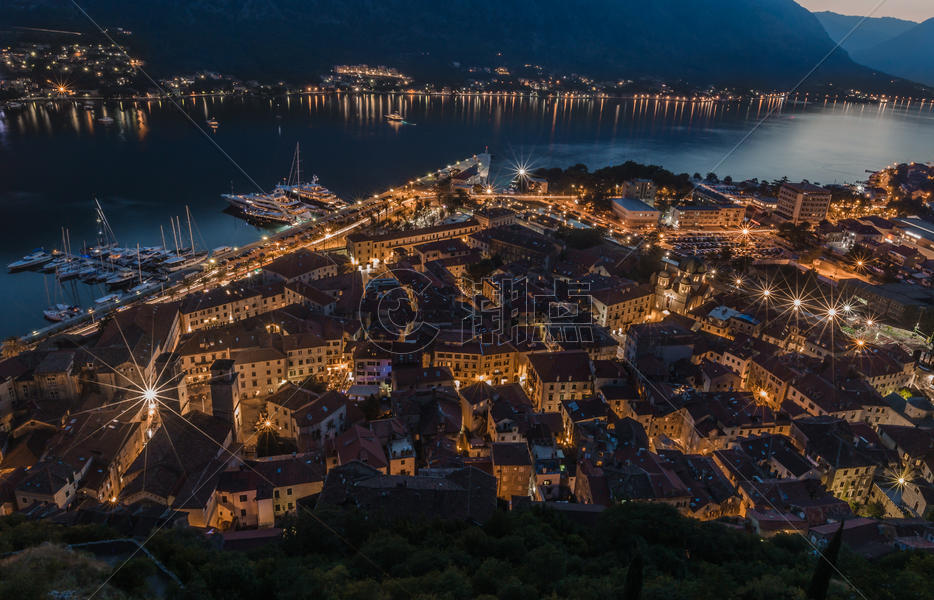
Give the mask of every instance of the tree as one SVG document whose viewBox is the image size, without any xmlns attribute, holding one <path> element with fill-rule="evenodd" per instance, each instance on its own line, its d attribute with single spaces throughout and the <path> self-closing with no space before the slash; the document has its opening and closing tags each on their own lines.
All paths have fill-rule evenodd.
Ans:
<svg viewBox="0 0 934 600">
<path fill-rule="evenodd" d="M 632 560 L 627 571 L 623 592 L 623 600 L 638 600 L 641 594 L 643 582 L 643 571 L 644 567 L 641 555 L 637 554 Z"/>
<path fill-rule="evenodd" d="M 369 421 L 377 419 L 381 416 L 382 410 L 380 400 L 378 396 L 374 394 L 370 394 L 361 404 L 361 408 L 367 420 Z"/>
<path fill-rule="evenodd" d="M 0 355 L 3 358 L 7 358 L 15 356 L 25 351 L 27 347 L 20 339 L 14 336 L 11 336 L 5 340 L 0 348 Z"/>
<path fill-rule="evenodd" d="M 575 249 L 586 249 L 597 245 L 603 241 L 605 234 L 604 230 L 597 228 L 584 229 L 570 228 L 562 228 L 558 233 L 559 237 L 565 240 L 568 246 Z"/>
<path fill-rule="evenodd" d="M 812 245 L 815 235 L 811 229 L 810 223 L 804 222 L 796 224 L 789 222 L 784 222 L 778 226 L 778 235 L 789 241 L 795 250 L 800 250 L 805 249 Z"/>
<path fill-rule="evenodd" d="M 466 273 L 473 282 L 480 282 L 487 277 L 501 265 L 503 261 L 497 256 L 494 257 L 478 261 L 467 266 Z"/>
</svg>

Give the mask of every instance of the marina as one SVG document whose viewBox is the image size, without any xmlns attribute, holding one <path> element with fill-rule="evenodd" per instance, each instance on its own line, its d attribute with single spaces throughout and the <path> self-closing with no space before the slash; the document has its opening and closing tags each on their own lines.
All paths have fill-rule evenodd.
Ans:
<svg viewBox="0 0 934 600">
<path fill-rule="evenodd" d="M 263 188 L 280 180 L 295 152 L 296 141 L 301 141 L 302 179 L 314 182 L 313 171 L 340 200 L 306 204 L 314 210 L 333 210 L 459 158 L 467 150 L 488 145 L 505 163 L 521 159 L 531 168 L 586 164 L 592 169 L 629 160 L 661 165 L 675 173 L 711 170 L 776 102 L 768 99 L 710 104 L 642 99 L 558 99 L 481 96 L 447 98 L 396 94 L 332 94 L 272 98 L 182 98 L 178 103 L 199 125 L 214 117 L 221 123 L 213 137 Z M 140 245 L 143 264 L 147 247 L 185 255 L 192 244 L 185 222 L 185 206 L 190 207 L 197 249 L 243 246 L 288 227 L 285 223 L 231 217 L 223 211 L 229 204 L 220 193 L 257 191 L 223 156 L 206 148 L 202 136 L 172 103 L 155 100 L 136 102 L 60 102 L 54 105 L 29 103 L 0 115 L 0 149 L 6 188 L 0 195 L 5 217 L 0 223 L 2 265 L 11 265 L 41 247 L 48 254 L 60 245 L 56 225 L 68 226 L 76 250 L 97 245 L 97 224 L 87 216 L 94 197 L 99 197 L 124 247 Z M 929 156 L 933 105 L 901 102 L 878 106 L 822 101 L 807 103 L 784 102 L 757 133 L 756 140 L 716 169 L 720 177 L 773 179 L 785 176 L 827 183 L 862 180 L 866 168 Z M 69 264 L 60 266 L 61 287 L 54 271 L 1 272 L 0 299 L 6 309 L 0 321 L 0 335 L 8 336 L 45 325 L 41 309 L 59 303 L 91 307 L 95 299 L 110 293 L 101 276 L 101 257 L 91 254 L 96 259 L 75 276 Z M 419 127 L 390 126 L 385 115 L 395 111 Z M 173 235 L 168 215 L 181 215 L 182 233 Z M 505 186 L 512 174 L 495 168 L 491 177 Z M 109 127 L 97 121 L 103 114 L 115 119 Z M 874 145 L 860 141 L 882 130 Z M 49 177 L 49 164 L 56 164 L 56 177 Z M 138 277 L 123 289 L 139 286 Z"/>
<path fill-rule="evenodd" d="M 175 278 L 197 271 L 210 254 L 205 251 L 196 251 L 190 213 L 186 208 L 190 247 L 181 247 L 179 243 L 181 232 L 180 220 L 171 222 L 175 250 L 162 246 L 153 246 L 129 248 L 120 246 L 100 203 L 96 199 L 94 203 L 98 233 L 98 244 L 83 248 L 77 253 L 72 252 L 69 230 L 62 228 L 62 247 L 48 252 L 41 248 L 8 265 L 9 273 L 32 271 L 53 276 L 55 296 L 68 296 L 68 303 L 54 303 L 42 312 L 45 319 L 54 322 L 71 320 L 85 312 L 78 302 L 77 282 L 111 292 L 98 298 L 85 311 L 91 313 L 114 306 L 124 299 L 133 298 L 156 291 Z"/>
</svg>

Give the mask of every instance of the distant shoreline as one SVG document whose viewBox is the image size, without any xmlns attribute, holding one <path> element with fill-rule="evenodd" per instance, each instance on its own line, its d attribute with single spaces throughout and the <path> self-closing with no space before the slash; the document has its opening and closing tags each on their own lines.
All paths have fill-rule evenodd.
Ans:
<svg viewBox="0 0 934 600">
<path fill-rule="evenodd" d="M 573 92 L 541 94 L 531 92 L 505 91 L 501 92 L 437 91 L 412 90 L 406 91 L 354 90 L 298 90 L 285 92 L 269 93 L 256 91 L 227 93 L 223 92 L 180 94 L 113 96 L 76 95 L 64 97 L 27 97 L 0 101 L 0 108 L 15 108 L 17 104 L 100 102 L 141 102 L 203 98 L 243 97 L 248 98 L 273 98 L 293 96 L 327 96 L 338 95 L 359 96 L 370 95 L 393 96 L 497 97 L 551 100 L 650 100 L 685 103 L 724 103 L 757 100 L 773 100 L 778 99 L 797 104 L 831 100 L 849 102 L 856 104 L 878 105 L 907 102 L 934 103 L 934 98 L 886 97 L 863 97 L 847 95 L 833 95 L 772 93 L 756 95 L 752 94 L 732 96 L 688 96 L 653 94 L 633 94 L 577 93 Z"/>
</svg>

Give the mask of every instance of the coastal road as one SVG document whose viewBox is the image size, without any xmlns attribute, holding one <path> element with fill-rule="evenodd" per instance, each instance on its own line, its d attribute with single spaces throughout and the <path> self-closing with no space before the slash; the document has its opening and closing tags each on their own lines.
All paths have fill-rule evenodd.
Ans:
<svg viewBox="0 0 934 600">
<path fill-rule="evenodd" d="M 68 323 L 58 324 L 34 331 L 22 337 L 21 341 L 30 345 L 36 344 L 50 336 L 62 334 L 86 334 L 95 330 L 98 321 L 111 312 L 122 311 L 140 303 L 161 303 L 180 299 L 191 293 L 213 289 L 245 277 L 281 256 L 303 247 L 313 249 L 331 249 L 345 246 L 347 234 L 371 222 L 374 212 L 378 211 L 381 216 L 393 214 L 405 208 L 415 199 L 433 197 L 432 185 L 452 173 L 479 163 L 479 156 L 475 155 L 411 181 L 397 189 L 393 188 L 340 209 L 321 219 L 305 222 L 241 247 L 216 255 L 210 260 L 218 267 L 190 275 L 153 295 L 144 295 L 123 301 L 120 305 L 107 311 L 94 311 Z M 236 265 L 232 269 L 221 268 L 221 263 Z"/>
</svg>

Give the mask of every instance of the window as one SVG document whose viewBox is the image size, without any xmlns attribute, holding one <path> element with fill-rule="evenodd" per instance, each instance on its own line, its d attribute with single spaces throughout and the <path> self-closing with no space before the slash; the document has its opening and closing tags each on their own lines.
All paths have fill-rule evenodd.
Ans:
<svg viewBox="0 0 934 600">
<path fill-rule="evenodd" d="M 245 517 L 246 515 L 246 510 L 242 509 L 241 508 L 240 515 L 241 517 Z"/>
<path fill-rule="evenodd" d="M 287 495 L 292 495 L 292 488 L 288 488 L 287 491 Z"/>
<path fill-rule="evenodd" d="M 242 493 L 239 497 L 239 500 L 242 502 L 246 502 L 247 500 L 247 495 L 243 494 Z"/>
</svg>

